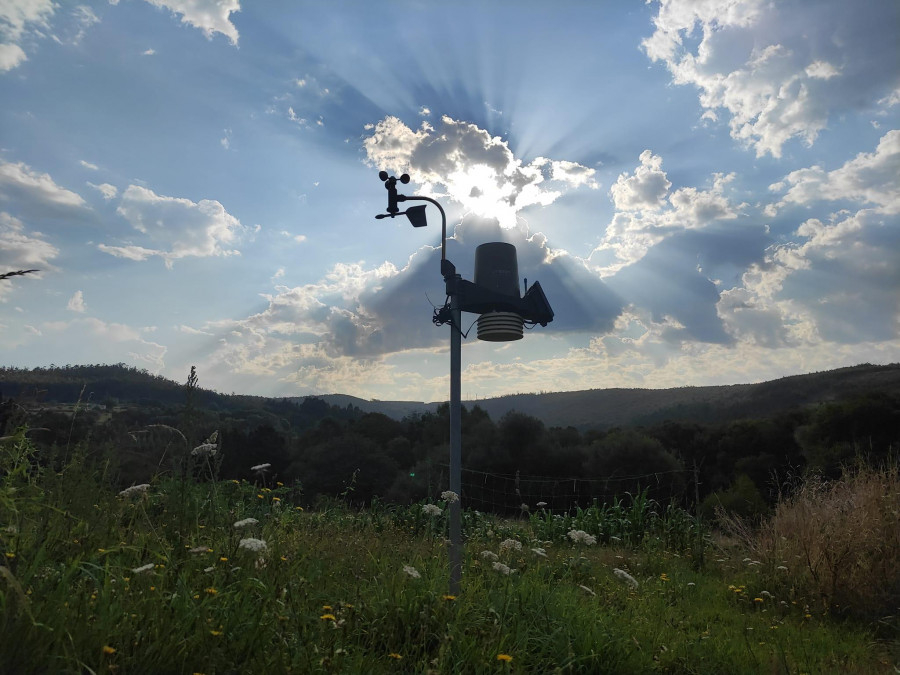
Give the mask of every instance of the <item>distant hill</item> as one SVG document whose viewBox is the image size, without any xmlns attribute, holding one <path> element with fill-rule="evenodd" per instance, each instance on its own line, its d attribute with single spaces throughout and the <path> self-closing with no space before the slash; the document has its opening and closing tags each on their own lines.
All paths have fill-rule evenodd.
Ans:
<svg viewBox="0 0 900 675">
<path fill-rule="evenodd" d="M 771 416 L 786 410 L 873 392 L 900 393 L 900 364 L 864 365 L 789 377 L 753 384 L 655 389 L 603 389 L 537 394 L 523 394 L 462 402 L 467 407 L 480 406 L 495 420 L 512 410 L 540 419 L 548 426 L 571 426 L 581 429 L 653 424 L 667 419 L 710 423 L 746 418 Z M 332 405 L 343 406 L 350 404 L 365 412 L 379 412 L 397 419 L 413 413 L 434 412 L 439 403 L 367 400 L 341 395 L 319 397 Z"/>
<path fill-rule="evenodd" d="M 900 395 L 900 364 L 863 365 L 790 377 L 754 384 L 656 389 L 605 389 L 537 394 L 523 394 L 462 402 L 467 407 L 480 406 L 495 420 L 512 410 L 540 419 L 548 426 L 572 426 L 581 430 L 619 426 L 648 425 L 668 419 L 706 423 L 746 418 L 771 416 L 786 410 L 876 392 Z M 183 385 L 122 364 L 24 369 L 0 368 L 0 392 L 5 398 L 40 391 L 42 400 L 69 403 L 89 397 L 97 404 L 109 399 L 122 404 L 180 405 L 184 399 Z M 307 399 L 318 399 L 335 408 L 355 413 L 378 412 L 398 420 L 410 415 L 434 412 L 441 403 L 429 402 L 367 400 L 347 395 L 336 394 L 310 397 L 294 397 L 287 399 L 300 403 Z M 285 399 L 221 394 L 201 389 L 200 405 L 221 409 L 267 407 Z"/>
</svg>

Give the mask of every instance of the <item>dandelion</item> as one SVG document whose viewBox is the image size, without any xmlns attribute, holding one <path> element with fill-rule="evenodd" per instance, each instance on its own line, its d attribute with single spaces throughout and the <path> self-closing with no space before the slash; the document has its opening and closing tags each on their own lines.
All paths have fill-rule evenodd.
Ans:
<svg viewBox="0 0 900 675">
<path fill-rule="evenodd" d="M 447 490 L 441 493 L 441 499 L 449 503 L 454 503 L 460 501 L 459 495 L 455 492 Z"/>
<path fill-rule="evenodd" d="M 447 601 L 452 601 L 456 600 L 456 596 L 447 594 L 442 596 L 442 600 Z"/>
<path fill-rule="evenodd" d="M 755 603 L 762 604 L 764 601 L 762 597 L 755 597 L 753 601 Z"/>
<path fill-rule="evenodd" d="M 499 556 L 493 552 L 488 550 L 483 550 L 480 555 L 483 559 L 491 561 L 495 561 L 499 560 Z"/>
<path fill-rule="evenodd" d="M 153 563 L 149 563 L 142 566 L 131 569 L 132 573 L 137 574 L 142 574 L 153 570 L 155 566 Z"/>
<path fill-rule="evenodd" d="M 271 463 L 264 463 L 251 467 L 251 471 L 258 473 L 264 473 L 271 468 Z"/>
<path fill-rule="evenodd" d="M 219 630 L 211 630 L 210 633 L 214 636 L 219 636 L 223 635 L 223 631 Z"/>
<path fill-rule="evenodd" d="M 254 525 L 258 524 L 259 520 L 249 517 L 238 521 L 233 524 L 234 529 L 240 529 Z"/>
<path fill-rule="evenodd" d="M 593 590 L 588 587 L 584 585 L 579 585 L 579 587 L 589 595 L 593 597 L 594 596 L 596 596 L 596 594 Z"/>
<path fill-rule="evenodd" d="M 267 545 L 264 540 L 253 538 L 246 538 L 239 541 L 239 548 L 245 549 L 254 552 L 258 553 L 267 551 Z"/>
<path fill-rule="evenodd" d="M 398 653 L 389 653 L 388 657 L 396 660 L 400 660 L 404 657 Z"/>
<path fill-rule="evenodd" d="M 422 508 L 423 513 L 429 516 L 436 516 L 441 515 L 442 511 L 441 507 L 431 504 L 425 504 Z"/>
<path fill-rule="evenodd" d="M 513 570 L 508 566 L 500 562 L 494 562 L 491 567 L 496 571 L 504 575 L 508 575 L 512 573 Z"/>
<path fill-rule="evenodd" d="M 205 592 L 210 595 L 217 595 L 218 593 L 217 589 L 216 589 L 212 587 L 205 588 Z"/>
<path fill-rule="evenodd" d="M 102 649 L 103 653 L 107 655 L 111 655 L 115 654 L 117 650 L 113 647 L 108 645 L 104 645 Z"/>
<path fill-rule="evenodd" d="M 418 570 L 414 567 L 410 565 L 404 565 L 402 569 L 404 573 L 405 573 L 412 578 L 417 579 L 421 578 L 421 575 Z"/>
<path fill-rule="evenodd" d="M 204 458 L 208 457 L 212 457 L 216 455 L 218 450 L 216 443 L 204 443 L 194 448 L 191 452 L 192 456 Z"/>
<path fill-rule="evenodd" d="M 522 544 L 518 541 L 514 539 L 507 539 L 500 543 L 499 548 L 501 553 L 502 553 L 508 550 L 521 551 L 522 549 Z"/>
<path fill-rule="evenodd" d="M 592 545 L 596 544 L 596 537 L 582 530 L 577 530 L 573 529 L 568 532 L 567 535 L 574 543 L 583 543 L 587 545 Z"/>
<path fill-rule="evenodd" d="M 332 614 L 330 613 L 326 613 L 322 615 L 321 614 L 320 619 L 324 621 L 335 621 L 336 617 Z"/>
<path fill-rule="evenodd" d="M 222 562 L 228 562 L 228 558 L 223 556 L 218 559 Z"/>
<path fill-rule="evenodd" d="M 510 662 L 513 660 L 513 656 L 503 653 L 497 655 L 496 659 L 499 661 L 504 662 Z"/>
<path fill-rule="evenodd" d="M 637 589 L 639 585 L 638 581 L 632 576 L 624 570 L 618 568 L 614 568 L 613 573 L 618 579 L 629 586 L 633 589 Z"/>
<path fill-rule="evenodd" d="M 666 582 L 671 581 L 666 573 L 662 573 L 660 576 L 660 579 L 664 582 Z"/>
<path fill-rule="evenodd" d="M 129 498 L 135 496 L 142 495 L 146 494 L 150 487 L 150 484 L 142 484 L 138 485 L 133 485 L 125 489 L 118 493 L 118 496 L 123 497 Z"/>
<path fill-rule="evenodd" d="M 537 556 L 546 558 L 547 556 L 546 552 L 544 548 L 532 548 L 531 551 Z"/>
</svg>

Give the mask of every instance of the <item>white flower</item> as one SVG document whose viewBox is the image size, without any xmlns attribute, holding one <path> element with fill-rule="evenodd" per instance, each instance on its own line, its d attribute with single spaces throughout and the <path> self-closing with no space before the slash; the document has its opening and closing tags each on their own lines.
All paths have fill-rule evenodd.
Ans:
<svg viewBox="0 0 900 675">
<path fill-rule="evenodd" d="M 531 550 L 535 555 L 546 558 L 547 556 L 546 552 L 544 548 L 532 548 Z"/>
<path fill-rule="evenodd" d="M 459 502 L 460 499 L 458 493 L 448 490 L 441 493 L 441 499 L 448 502 L 448 503 L 452 503 Z"/>
<path fill-rule="evenodd" d="M 499 557 L 494 552 L 487 550 L 483 550 L 480 554 L 482 558 L 486 560 L 495 561 L 499 560 Z"/>
<path fill-rule="evenodd" d="M 536 506 L 539 508 L 543 508 L 547 506 L 548 505 L 547 502 L 541 501 L 539 502 L 537 502 Z"/>
<path fill-rule="evenodd" d="M 249 517 L 238 521 L 233 524 L 234 529 L 239 529 L 250 526 L 258 524 L 259 520 Z"/>
<path fill-rule="evenodd" d="M 584 585 L 579 585 L 579 587 L 591 596 L 596 596 L 596 594 L 593 590 L 588 587 Z"/>
<path fill-rule="evenodd" d="M 787 571 L 788 569 L 786 566 L 780 565 L 776 567 L 776 570 L 783 571 Z"/>
<path fill-rule="evenodd" d="M 773 597 L 771 593 L 766 590 L 762 590 L 760 593 L 761 598 L 762 597 L 771 599 Z"/>
<path fill-rule="evenodd" d="M 153 563 L 149 563 L 142 566 L 131 569 L 132 573 L 137 574 L 141 574 L 149 572 L 153 570 L 155 565 Z"/>
<path fill-rule="evenodd" d="M 139 485 L 133 485 L 119 492 L 119 496 L 126 497 L 131 497 L 137 495 L 141 495 L 146 494 L 150 486 L 149 484 L 141 484 Z"/>
<path fill-rule="evenodd" d="M 422 577 L 418 570 L 414 567 L 410 565 L 403 565 L 403 572 L 410 576 L 411 578 L 418 579 Z"/>
<path fill-rule="evenodd" d="M 524 503 L 522 503 L 520 507 L 520 510 L 527 513 L 530 510 L 528 505 Z"/>
<path fill-rule="evenodd" d="M 205 442 L 207 444 L 217 444 L 218 430 L 215 430 Z"/>
<path fill-rule="evenodd" d="M 442 509 L 436 505 L 431 504 L 427 504 L 422 507 L 423 513 L 430 516 L 436 516 L 441 515 Z"/>
<path fill-rule="evenodd" d="M 253 538 L 240 539 L 239 547 L 254 552 L 267 552 L 267 545 L 264 540 Z"/>
<path fill-rule="evenodd" d="M 210 548 L 206 546 L 197 546 L 189 550 L 189 553 L 193 554 L 206 553 L 211 552 Z"/>
<path fill-rule="evenodd" d="M 266 471 L 271 468 L 271 463 L 264 463 L 257 465 L 251 467 L 251 471 L 261 473 Z"/>
<path fill-rule="evenodd" d="M 206 573 L 214 572 L 215 568 L 214 566 L 210 566 L 202 570 Z"/>
<path fill-rule="evenodd" d="M 214 443 L 204 443 L 194 448 L 191 452 L 191 456 L 202 457 L 209 457 L 214 456 L 217 452 L 217 445 Z"/>
<path fill-rule="evenodd" d="M 492 567 L 495 571 L 499 572 L 504 575 L 508 575 L 512 573 L 513 570 L 508 566 L 500 562 L 493 562 Z"/>
<path fill-rule="evenodd" d="M 518 541 L 514 539 L 507 539 L 500 543 L 499 548 L 501 553 L 509 550 L 522 551 L 522 544 Z"/>
<path fill-rule="evenodd" d="M 587 533 L 582 530 L 575 530 L 573 529 L 566 534 L 575 543 L 583 543 L 587 545 L 592 545 L 596 544 L 596 537 Z"/>
<path fill-rule="evenodd" d="M 627 572 L 623 570 L 618 568 L 614 568 L 613 572 L 616 577 L 634 589 L 637 589 L 639 585 L 637 580 Z"/>
</svg>

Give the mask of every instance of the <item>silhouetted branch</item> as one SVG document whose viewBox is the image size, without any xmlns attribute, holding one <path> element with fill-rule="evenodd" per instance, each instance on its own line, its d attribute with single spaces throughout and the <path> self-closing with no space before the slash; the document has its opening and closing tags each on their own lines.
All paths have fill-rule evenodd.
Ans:
<svg viewBox="0 0 900 675">
<path fill-rule="evenodd" d="M 36 269 L 32 269 L 28 270 L 22 270 L 4 273 L 0 275 L 0 280 L 8 279 L 14 276 L 19 276 L 40 271 Z"/>
</svg>

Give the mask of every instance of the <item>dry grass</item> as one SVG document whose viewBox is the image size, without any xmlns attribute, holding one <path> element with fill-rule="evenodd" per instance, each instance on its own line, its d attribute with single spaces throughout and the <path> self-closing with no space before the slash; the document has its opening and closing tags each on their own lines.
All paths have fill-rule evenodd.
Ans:
<svg viewBox="0 0 900 675">
<path fill-rule="evenodd" d="M 795 493 L 779 502 L 773 515 L 758 528 L 752 528 L 738 519 L 725 516 L 722 522 L 730 532 L 741 539 L 771 571 L 774 577 L 789 580 L 796 596 L 805 598 L 810 604 L 819 603 L 824 611 L 845 614 L 860 618 L 879 619 L 900 614 L 900 476 L 897 466 L 880 469 L 861 467 L 846 471 L 840 480 L 827 482 L 816 476 L 809 477 Z"/>
</svg>

